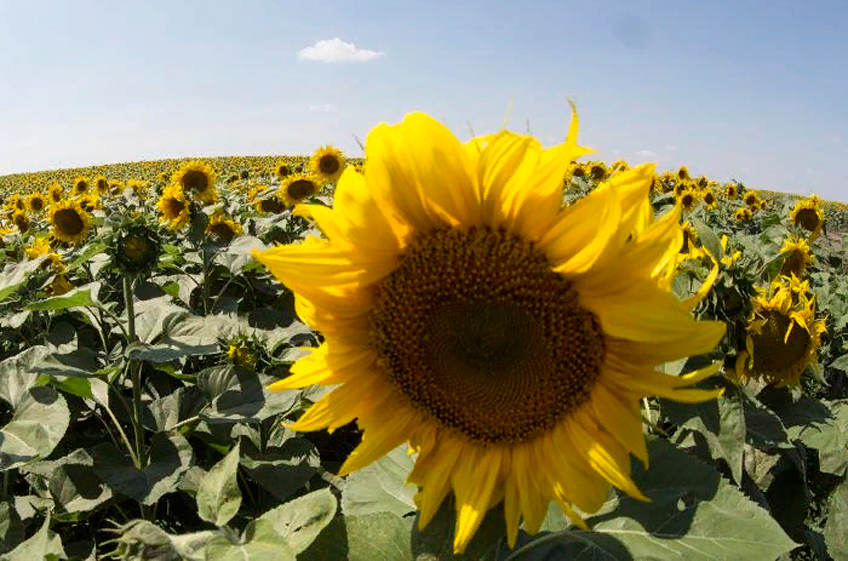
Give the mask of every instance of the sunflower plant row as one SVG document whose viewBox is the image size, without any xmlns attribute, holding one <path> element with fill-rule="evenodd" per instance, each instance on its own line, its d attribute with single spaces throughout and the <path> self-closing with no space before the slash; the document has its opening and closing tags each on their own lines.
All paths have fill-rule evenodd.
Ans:
<svg viewBox="0 0 848 561">
<path fill-rule="evenodd" d="M 693 176 L 687 167 L 658 173 L 652 165 L 591 161 L 592 150 L 579 144 L 576 112 L 563 144 L 544 149 L 535 138 L 503 131 L 462 143 L 434 119 L 416 112 L 397 125 L 379 125 L 368 135 L 364 160 L 350 160 L 330 145 L 310 156 L 165 160 L 0 177 L 3 211 L 0 292 L 0 557 L 12 559 L 443 559 L 538 560 L 574 558 L 808 559 L 847 556 L 848 468 L 848 293 L 844 209 L 815 197 L 801 198 Z"/>
</svg>

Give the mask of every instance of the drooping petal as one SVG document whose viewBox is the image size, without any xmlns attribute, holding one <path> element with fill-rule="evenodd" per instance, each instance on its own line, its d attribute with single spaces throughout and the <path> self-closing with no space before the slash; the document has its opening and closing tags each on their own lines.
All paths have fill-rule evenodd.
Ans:
<svg viewBox="0 0 848 561">
<path fill-rule="evenodd" d="M 470 457 L 461 462 L 455 471 L 452 485 L 455 493 L 457 502 L 456 507 L 457 511 L 454 544 L 454 553 L 459 554 L 464 551 L 483 519 L 491 504 L 495 486 L 500 478 L 501 467 L 503 460 L 503 453 L 498 447 L 491 447 L 487 449 L 480 448 L 471 452 L 476 458 Z"/>
</svg>

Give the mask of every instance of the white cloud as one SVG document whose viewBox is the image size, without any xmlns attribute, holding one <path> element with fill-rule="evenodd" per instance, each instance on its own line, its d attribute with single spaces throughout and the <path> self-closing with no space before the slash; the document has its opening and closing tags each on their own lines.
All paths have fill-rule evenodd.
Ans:
<svg viewBox="0 0 848 561">
<path fill-rule="evenodd" d="M 357 48 L 354 44 L 345 42 L 338 38 L 328 40 L 322 40 L 311 46 L 303 49 L 298 52 L 298 58 L 308 60 L 327 62 L 368 62 L 384 55 L 384 52 Z"/>
<path fill-rule="evenodd" d="M 309 106 L 309 110 L 312 112 L 325 112 L 323 113 L 338 112 L 338 105 L 334 104 L 314 104 Z"/>
<path fill-rule="evenodd" d="M 656 158 L 657 154 L 656 153 L 646 149 L 642 149 L 635 152 L 635 156 L 643 158 Z"/>
</svg>

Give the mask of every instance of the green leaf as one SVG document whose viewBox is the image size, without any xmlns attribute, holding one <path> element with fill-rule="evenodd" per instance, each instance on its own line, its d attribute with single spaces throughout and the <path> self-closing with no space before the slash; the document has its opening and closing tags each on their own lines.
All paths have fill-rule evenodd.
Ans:
<svg viewBox="0 0 848 561">
<path fill-rule="evenodd" d="M 169 534 L 151 522 L 145 520 L 136 519 L 123 524 L 113 531 L 119 535 L 114 539 L 118 551 L 134 552 L 136 556 L 126 558 L 143 559 L 159 559 L 164 560 L 179 559 L 185 561 L 206 561 L 207 557 L 204 552 L 206 545 L 219 534 L 219 531 L 203 531 L 178 535 Z"/>
<path fill-rule="evenodd" d="M 506 542 L 506 526 L 502 504 L 488 511 L 478 529 L 462 555 L 456 557 L 453 553 L 453 547 L 456 518 L 454 495 L 450 494 L 442 503 L 433 518 L 424 530 L 419 530 L 417 524 L 419 516 L 415 517 L 411 538 L 412 551 L 416 559 L 433 559 L 446 560 L 450 559 L 465 560 L 496 560 L 499 552 Z"/>
<path fill-rule="evenodd" d="M 302 559 L 344 559 L 348 561 L 410 561 L 414 559 L 410 544 L 410 533 L 413 522 L 413 517 L 402 518 L 388 512 L 382 512 L 356 516 L 338 516 L 327 526 L 301 555 Z"/>
<path fill-rule="evenodd" d="M 80 448 L 54 461 L 40 461 L 22 468 L 22 471 L 40 476 L 48 482 L 48 488 L 55 502 L 63 508 L 68 513 L 91 511 L 99 505 L 112 498 L 112 491 L 101 482 L 100 478 L 93 472 L 94 458 L 84 449 Z"/>
<path fill-rule="evenodd" d="M 267 246 L 258 238 L 248 235 L 240 235 L 216 257 L 216 262 L 224 266 L 233 274 L 238 274 L 242 272 L 246 265 L 253 263 L 255 261 L 252 255 L 252 250 L 264 250 Z"/>
<path fill-rule="evenodd" d="M 692 217 L 691 221 L 696 229 L 700 240 L 704 248 L 711 253 L 717 262 L 720 262 L 723 255 L 719 238 L 711 228 L 698 218 Z"/>
<path fill-rule="evenodd" d="M 68 271 L 71 272 L 84 263 L 92 259 L 96 255 L 104 251 L 107 247 L 104 242 L 96 241 L 86 245 L 84 249 L 68 266 Z"/>
<path fill-rule="evenodd" d="M 805 445 L 818 451 L 820 471 L 840 476 L 845 475 L 848 468 L 848 416 L 848 399 L 820 402 L 823 406 L 828 407 L 832 416 L 822 421 L 801 425 L 792 426 L 788 430 L 790 438 L 801 440 Z"/>
<path fill-rule="evenodd" d="M 142 470 L 138 470 L 131 462 L 124 452 L 108 442 L 99 444 L 89 451 L 95 460 L 94 471 L 113 491 L 127 496 L 146 505 L 151 505 L 164 495 L 176 490 L 180 477 L 187 471 L 194 461 L 193 449 L 186 439 L 178 434 L 157 433 L 152 437 L 149 451 L 150 463 Z"/>
<path fill-rule="evenodd" d="M 391 512 L 402 517 L 415 512 L 417 508 L 413 499 L 417 492 L 417 486 L 407 484 L 406 479 L 414 465 L 414 459 L 407 454 L 407 446 L 402 446 L 393 450 L 378 460 L 360 470 L 348 475 L 342 494 L 342 508 L 346 515 L 362 515 L 377 512 Z"/>
<path fill-rule="evenodd" d="M 665 440 L 655 439 L 649 443 L 650 469 L 645 471 L 638 462 L 633 462 L 633 478 L 639 488 L 652 502 L 646 503 L 618 494 L 602 508 L 602 513 L 588 518 L 587 522 L 595 532 L 602 532 L 619 540 L 635 559 L 687 559 L 696 560 L 733 559 L 737 561 L 774 559 L 798 546 L 791 540 L 772 517 L 721 476 L 711 467 L 698 461 Z M 592 534 L 583 534 L 589 540 Z"/>
<path fill-rule="evenodd" d="M 829 554 L 835 559 L 848 559 L 848 478 L 838 486 L 831 496 L 828 505 L 828 517 L 824 527 L 823 533 L 828 549 Z"/>
<path fill-rule="evenodd" d="M 241 539 L 236 539 L 227 532 L 222 532 L 211 539 L 205 549 L 206 559 L 218 561 L 263 561 L 272 559 L 276 561 L 296 561 L 296 554 L 274 528 L 272 523 L 259 519 L 249 523 Z"/>
<path fill-rule="evenodd" d="M 152 420 L 144 419 L 145 425 L 155 432 L 167 431 L 179 423 L 198 414 L 204 405 L 205 401 L 200 391 L 196 386 L 183 386 L 172 393 L 155 400 L 150 405 L 149 410 Z"/>
<path fill-rule="evenodd" d="M 50 529 L 50 516 L 48 514 L 40 528 L 32 537 L 20 544 L 11 551 L 0 556 L 0 561 L 29 561 L 45 559 L 49 559 L 66 558 L 64 549 L 61 540 L 57 534 Z"/>
<path fill-rule="evenodd" d="M 5 501 L 0 503 L 0 554 L 7 552 L 23 541 L 25 537 L 25 528 L 21 520 L 19 515 L 11 502 Z"/>
<path fill-rule="evenodd" d="M 198 514 L 202 520 L 220 526 L 226 525 L 238 511 L 242 501 L 242 497 L 237 483 L 237 470 L 239 462 L 240 447 L 237 443 L 227 455 L 212 467 L 201 482 L 197 492 L 196 499 L 198 506 Z"/>
<path fill-rule="evenodd" d="M 321 532 L 333 519 L 337 510 L 337 501 L 330 488 L 323 488 L 305 495 L 266 512 L 258 519 L 269 522 L 277 533 L 282 536 L 296 554 L 300 554 L 310 546 Z"/>
<path fill-rule="evenodd" d="M 253 480 L 279 500 L 284 501 L 297 491 L 318 472 L 321 464 L 317 449 L 308 439 L 299 437 L 287 438 L 280 446 L 267 446 L 262 453 L 250 440 L 242 439 L 242 445 L 245 452 L 241 459 L 241 465 Z"/>
<path fill-rule="evenodd" d="M 840 370 L 843 372 L 848 373 L 848 353 L 847 353 L 840 356 L 828 365 L 828 368 L 831 368 Z"/>
<path fill-rule="evenodd" d="M 63 295 L 51 297 L 28 305 L 25 308 L 30 311 L 56 311 L 68 309 L 76 307 L 88 307 L 97 305 L 96 296 L 93 298 L 91 292 L 95 289 L 95 294 L 99 291 L 100 282 L 88 284 L 82 287 L 79 287 Z"/>
<path fill-rule="evenodd" d="M 47 258 L 46 256 L 42 256 L 32 260 L 28 260 L 21 263 L 10 264 L 6 266 L 0 274 L 0 301 L 2 301 L 14 293 L 21 287 L 28 282 L 33 274 L 38 271 L 42 264 Z"/>
<path fill-rule="evenodd" d="M 300 394 L 299 390 L 269 392 L 265 387 L 275 380 L 238 366 L 226 366 L 222 367 L 214 367 L 201 371 L 197 378 L 197 385 L 210 401 L 212 405 L 200 414 L 207 423 L 257 422 L 269 417 L 290 411 L 296 404 Z"/>
<path fill-rule="evenodd" d="M 19 467 L 31 461 L 45 457 L 51 453 L 67 431 L 70 421 L 70 413 L 65 398 L 52 387 L 35 387 L 28 390 L 13 404 L 13 413 L 11 421 L 0 430 L 0 471 Z"/>
</svg>

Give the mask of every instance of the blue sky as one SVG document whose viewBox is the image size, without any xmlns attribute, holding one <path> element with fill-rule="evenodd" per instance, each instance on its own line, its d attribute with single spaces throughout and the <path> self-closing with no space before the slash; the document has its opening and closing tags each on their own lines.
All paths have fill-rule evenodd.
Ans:
<svg viewBox="0 0 848 561">
<path fill-rule="evenodd" d="M 660 170 L 686 164 L 694 172 L 720 181 L 735 178 L 750 187 L 819 195 L 848 202 L 848 109 L 843 99 L 848 86 L 848 3 L 843 0 L 682 2 L 677 0 L 576 2 L 544 0 L 470 2 L 421 0 L 387 1 L 267 1 L 27 2 L 0 0 L 0 174 L 115 162 L 187 156 L 305 154 L 324 144 L 335 144 L 355 157 L 361 154 L 353 135 L 363 139 L 377 122 L 398 122 L 408 111 L 425 110 L 466 140 L 470 124 L 478 135 L 498 130 L 512 101 L 510 129 L 531 132 L 547 145 L 563 139 L 569 118 L 566 96 L 577 102 L 583 143 L 596 149 L 599 160 L 656 161 Z"/>
</svg>

